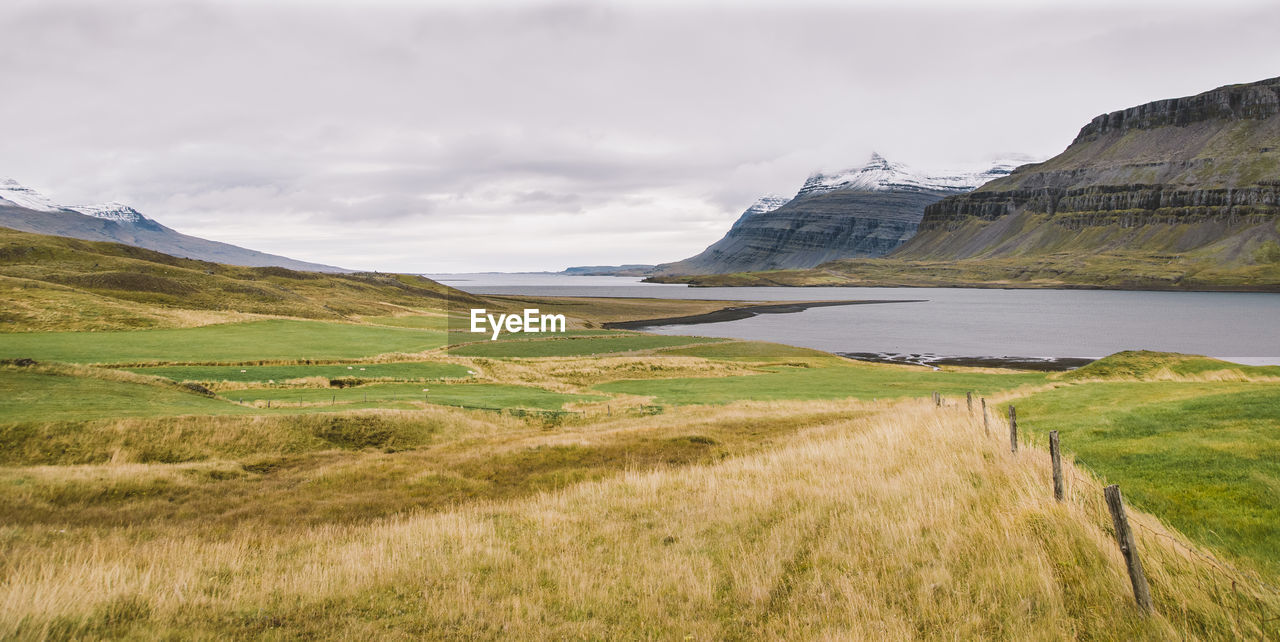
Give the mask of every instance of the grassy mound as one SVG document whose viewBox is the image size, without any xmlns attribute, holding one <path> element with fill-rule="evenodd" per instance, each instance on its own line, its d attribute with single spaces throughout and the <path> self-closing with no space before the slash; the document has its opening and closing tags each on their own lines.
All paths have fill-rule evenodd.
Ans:
<svg viewBox="0 0 1280 642">
<path fill-rule="evenodd" d="M 1081 368 L 1058 375 L 1059 379 L 1070 381 L 1101 379 L 1154 380 L 1177 378 L 1214 378 L 1224 380 L 1239 380 L 1258 378 L 1280 377 L 1280 366 L 1247 366 L 1201 356 L 1151 351 L 1123 351 L 1093 362 Z"/>
<path fill-rule="evenodd" d="M 318 319 L 343 319 L 353 315 L 387 315 L 411 307 L 442 310 L 450 303 L 483 305 L 482 300 L 419 276 L 371 273 L 339 274 L 306 273 L 274 267 L 252 268 L 185 259 L 121 244 L 83 241 L 69 238 L 25 233 L 0 227 L 0 279 L 16 293 L 0 321 L 0 332 L 29 332 L 35 330 L 123 329 L 198 324 L 199 315 L 176 319 L 172 309 L 213 312 L 228 311 Z"/>
</svg>

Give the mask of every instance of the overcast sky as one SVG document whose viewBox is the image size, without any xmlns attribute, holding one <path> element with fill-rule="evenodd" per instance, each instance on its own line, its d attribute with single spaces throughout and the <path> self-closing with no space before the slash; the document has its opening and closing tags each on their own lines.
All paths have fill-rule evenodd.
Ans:
<svg viewBox="0 0 1280 642">
<path fill-rule="evenodd" d="M 812 170 L 860 165 L 872 150 L 916 167 L 943 169 L 1013 152 L 1045 157 L 1061 152 L 1090 117 L 1127 106 L 1280 75 L 1280 7 L 1273 2 L 983 2 L 959 8 L 945 2 L 562 3 L 282 2 L 74 2 L 6 0 L 0 5 L 0 172 L 67 204 L 120 200 L 178 231 L 311 261 L 385 271 L 558 270 L 570 265 L 664 262 L 689 257 L 720 237 L 743 209 L 764 192 L 793 193 Z"/>
</svg>

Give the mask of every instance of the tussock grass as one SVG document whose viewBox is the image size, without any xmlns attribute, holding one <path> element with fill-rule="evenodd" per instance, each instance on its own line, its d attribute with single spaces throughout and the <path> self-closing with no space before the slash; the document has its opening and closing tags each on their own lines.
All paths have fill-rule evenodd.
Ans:
<svg viewBox="0 0 1280 642">
<path fill-rule="evenodd" d="M 356 525 L 301 526 L 287 533 L 238 531 L 216 540 L 180 529 L 141 536 L 127 529 L 28 533 L 9 527 L 3 534 L 7 569 L 0 590 L 0 636 L 103 636 L 474 638 L 946 638 L 1257 638 L 1277 635 L 1277 597 L 1226 577 L 1155 519 L 1137 513 L 1138 545 L 1151 580 L 1157 613 L 1145 618 L 1136 612 L 1102 499 L 1101 484 L 1069 464 L 1067 502 L 1053 501 L 1045 453 L 1029 448 L 1012 457 L 998 438 L 985 438 L 976 416 L 908 401 L 806 431 L 784 445 L 716 463 L 632 472 L 531 497 Z M 811 404 L 776 403 L 696 410 L 701 413 L 748 413 L 763 423 Z M 828 409 L 868 408 L 866 404 L 821 402 Z"/>
<path fill-rule="evenodd" d="M 701 358 L 684 356 L 629 355 L 623 356 L 579 357 L 553 357 L 534 360 L 521 360 L 477 359 L 475 363 L 491 376 L 502 380 L 521 381 L 559 390 L 577 392 L 599 383 L 621 379 L 656 379 L 676 377 L 712 377 L 759 372 L 750 365 L 711 361 Z"/>
<path fill-rule="evenodd" d="M 529 422 L 495 413 L 476 414 L 448 407 L 432 406 L 416 410 L 377 409 L 297 415 L 199 416 L 122 418 L 77 422 L 54 422 L 0 426 L 0 464 L 8 466 L 98 464 L 109 462 L 171 463 L 299 454 L 335 448 L 406 448 L 418 446 L 447 435 L 481 437 L 495 432 L 529 428 Z"/>
<path fill-rule="evenodd" d="M 618 414 L 602 421 L 563 424 L 552 430 L 537 420 L 522 421 L 490 413 L 439 416 L 431 413 L 342 413 L 293 421 L 280 418 L 255 423 L 238 440 L 224 437 L 242 428 L 222 423 L 200 432 L 181 426 L 120 425 L 90 427 L 99 437 L 78 444 L 73 456 L 95 464 L 70 465 L 62 478 L 54 466 L 0 468 L 0 501 L 8 524 L 55 528 L 71 526 L 141 528 L 166 531 L 184 523 L 199 524 L 203 535 L 247 523 L 288 534 L 300 524 L 350 523 L 417 509 L 438 511 L 465 502 L 516 497 L 616 475 L 623 471 L 712 461 L 757 450 L 793 434 L 849 417 L 849 407 L 807 409 L 761 424 L 753 406 L 707 415 L 695 410 L 666 415 L 625 418 Z M 45 437 L 34 442 L 53 453 L 70 454 L 67 443 Z M 264 433 L 277 435 L 275 440 L 252 439 Z M 121 435 L 137 441 L 120 443 Z"/>
</svg>

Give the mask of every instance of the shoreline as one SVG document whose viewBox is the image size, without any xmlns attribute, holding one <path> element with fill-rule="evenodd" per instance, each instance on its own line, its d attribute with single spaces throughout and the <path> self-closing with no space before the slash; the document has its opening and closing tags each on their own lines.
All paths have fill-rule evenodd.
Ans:
<svg viewBox="0 0 1280 642">
<path fill-rule="evenodd" d="M 1063 357 L 1012 357 L 1008 356 L 996 357 L 992 356 L 970 357 L 943 356 L 917 353 L 909 354 L 900 354 L 865 352 L 834 352 L 838 356 L 859 361 L 905 365 L 915 365 L 935 368 L 945 366 L 1015 369 L 1045 372 L 1059 372 L 1072 370 L 1097 360 L 1089 358 Z"/>
<path fill-rule="evenodd" d="M 794 302 L 728 307 L 708 313 L 631 321 L 608 322 L 603 324 L 603 329 L 624 330 L 637 330 L 648 327 L 678 325 L 692 325 L 740 320 L 764 314 L 780 314 L 800 312 L 810 308 L 857 305 L 927 302 L 923 299 L 916 300 L 858 300 Z"/>
<path fill-rule="evenodd" d="M 991 281 L 975 281 L 899 282 L 888 280 L 832 283 L 826 282 L 801 283 L 757 282 L 729 281 L 717 282 L 696 276 L 652 276 L 641 279 L 641 283 L 668 285 L 684 285 L 690 288 L 829 288 L 943 288 L 966 289 L 1126 291 L 1133 292 L 1220 293 L 1258 293 L 1273 294 L 1280 293 L 1280 285 L 1269 284 L 1253 285 L 1246 284 L 1202 285 L 1191 287 L 1170 285 L 1128 283 L 1105 284 L 1101 283 L 1054 283 Z"/>
</svg>

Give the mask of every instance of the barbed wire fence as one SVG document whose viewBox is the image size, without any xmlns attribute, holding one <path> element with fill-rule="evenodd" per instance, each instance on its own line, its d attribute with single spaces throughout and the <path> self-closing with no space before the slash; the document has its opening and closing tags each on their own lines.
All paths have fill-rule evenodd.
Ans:
<svg viewBox="0 0 1280 642">
<path fill-rule="evenodd" d="M 1135 526 L 1147 535 L 1158 537 L 1173 544 L 1175 550 L 1205 562 L 1208 568 L 1231 582 L 1233 592 L 1258 604 L 1259 624 L 1280 621 L 1280 614 L 1273 614 L 1257 594 L 1280 600 L 1280 588 L 1264 579 L 1255 572 L 1243 570 L 1211 553 L 1171 535 L 1149 527 L 1140 520 L 1132 520 L 1129 525 Z M 1072 482 L 1080 487 L 1088 487 L 1100 485 L 1099 477 L 1072 457 L 1070 466 L 1064 467 Z M 975 419 L 975 426 L 990 421 L 988 404 L 982 399 L 982 409 L 976 412 L 967 397 L 966 404 L 970 415 L 982 414 L 981 420 Z M 932 406 L 952 407 L 935 396 L 928 399 Z M 987 437 L 993 437 L 998 441 L 1005 438 L 998 431 L 990 432 L 989 428 L 983 431 Z M 1092 475 L 1086 478 L 1081 472 L 1081 466 Z M 1241 587 L 1256 594 L 1241 591 Z M 957 402 L 956 407 L 962 407 Z"/>
</svg>

